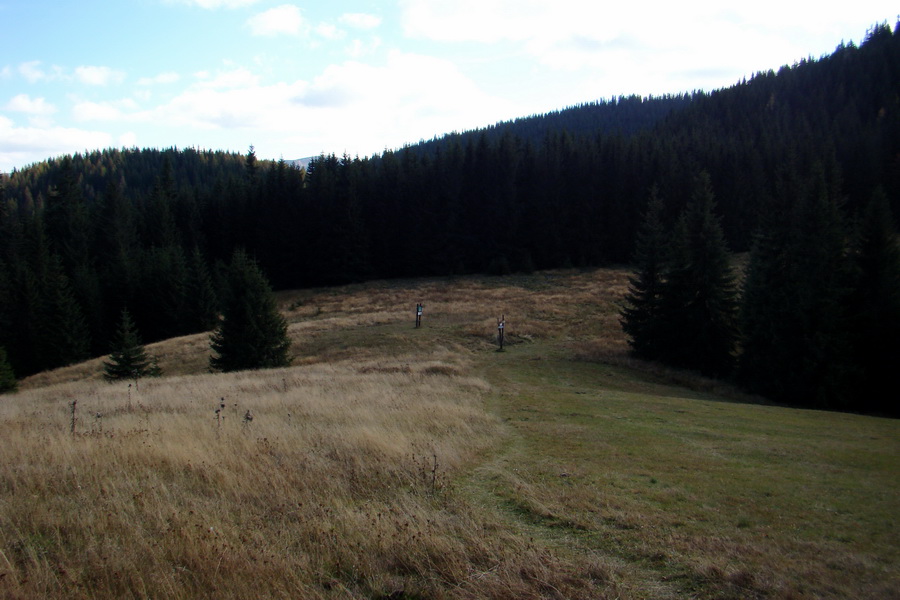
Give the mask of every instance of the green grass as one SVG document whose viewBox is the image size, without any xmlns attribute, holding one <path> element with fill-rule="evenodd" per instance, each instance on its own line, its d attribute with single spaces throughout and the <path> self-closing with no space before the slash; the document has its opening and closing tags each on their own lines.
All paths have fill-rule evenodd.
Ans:
<svg viewBox="0 0 900 600">
<path fill-rule="evenodd" d="M 792 597 L 889 598 L 900 592 L 897 518 L 900 508 L 900 428 L 896 420 L 744 403 L 657 382 L 645 374 L 624 368 L 578 362 L 536 345 L 486 358 L 484 368 L 497 389 L 490 408 L 507 421 L 517 440 L 498 465 L 485 471 L 475 492 L 498 498 L 498 506 L 560 544 L 617 557 L 635 568 L 639 594 L 708 597 Z"/>
</svg>

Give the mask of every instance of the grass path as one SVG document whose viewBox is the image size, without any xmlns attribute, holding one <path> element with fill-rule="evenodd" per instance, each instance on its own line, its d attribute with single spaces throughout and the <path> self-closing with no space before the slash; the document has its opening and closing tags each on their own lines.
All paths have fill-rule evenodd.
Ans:
<svg viewBox="0 0 900 600">
<path fill-rule="evenodd" d="M 888 598 L 900 596 L 900 550 L 896 541 L 900 498 L 900 428 L 895 420 L 732 402 L 717 396 L 660 383 L 627 369 L 575 361 L 559 345 L 522 345 L 483 358 L 482 373 L 496 387 L 488 408 L 507 423 L 514 437 L 502 455 L 480 469 L 472 481 L 475 495 L 493 498 L 495 505 L 530 534 L 572 551 L 605 556 L 627 597 L 778 598 Z"/>
<path fill-rule="evenodd" d="M 386 307 L 396 303 L 396 295 L 426 297 L 424 328 L 396 319 L 355 329 L 358 339 L 334 332 L 350 345 L 363 343 L 428 352 L 437 346 L 466 354 L 476 375 L 492 384 L 486 407 L 504 422 L 508 433 L 504 446 L 459 483 L 472 503 L 494 509 L 513 531 L 596 567 L 607 580 L 611 596 L 658 598 L 900 598 L 900 530 L 900 421 L 764 405 L 710 382 L 675 373 L 633 368 L 624 357 L 617 305 L 625 278 L 622 272 L 599 271 L 424 285 L 415 290 L 380 290 Z M 494 313 L 506 313 L 508 345 L 504 352 L 495 351 Z M 326 337 L 319 351 L 337 341 Z"/>
</svg>

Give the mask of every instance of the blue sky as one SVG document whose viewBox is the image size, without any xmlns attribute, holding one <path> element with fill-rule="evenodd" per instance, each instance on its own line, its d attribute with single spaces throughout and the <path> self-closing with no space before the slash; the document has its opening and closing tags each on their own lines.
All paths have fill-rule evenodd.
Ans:
<svg viewBox="0 0 900 600">
<path fill-rule="evenodd" d="M 243 152 L 252 144 L 260 158 L 291 159 L 326 153 L 366 156 L 455 130 L 463 130 L 617 95 L 659 94 L 726 87 L 755 72 L 830 53 L 841 40 L 860 42 L 869 27 L 884 20 L 893 26 L 899 11 L 892 1 L 860 0 L 831 7 L 783 0 L 754 2 L 646 0 L 618 8 L 581 0 L 426 0 L 303 2 L 252 0 L 138 0 L 61 2 L 45 0 L 0 0 L 0 172 L 67 153 L 110 147 L 192 147 Z"/>
</svg>

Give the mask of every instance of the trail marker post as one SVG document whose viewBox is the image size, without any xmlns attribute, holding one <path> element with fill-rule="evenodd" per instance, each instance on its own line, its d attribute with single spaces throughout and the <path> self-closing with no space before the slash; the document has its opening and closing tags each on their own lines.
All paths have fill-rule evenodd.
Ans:
<svg viewBox="0 0 900 600">
<path fill-rule="evenodd" d="M 505 315 L 502 315 L 500 319 L 498 319 L 498 332 L 499 350 L 503 350 L 504 344 Z"/>
<path fill-rule="evenodd" d="M 418 328 L 421 326 L 421 321 L 422 317 L 423 309 L 424 308 L 422 303 L 417 303 L 416 308 L 416 314 L 415 327 Z"/>
</svg>

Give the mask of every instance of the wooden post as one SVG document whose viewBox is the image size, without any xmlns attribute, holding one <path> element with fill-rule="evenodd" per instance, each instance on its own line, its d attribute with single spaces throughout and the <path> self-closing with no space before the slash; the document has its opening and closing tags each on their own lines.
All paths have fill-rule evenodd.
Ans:
<svg viewBox="0 0 900 600">
<path fill-rule="evenodd" d="M 502 315 L 500 319 L 498 319 L 498 332 L 499 350 L 503 350 L 504 344 L 505 315 Z"/>
<path fill-rule="evenodd" d="M 77 399 L 73 399 L 70 404 L 71 408 L 71 416 L 70 431 L 73 436 L 76 430 L 76 422 L 77 418 L 76 415 Z"/>
<path fill-rule="evenodd" d="M 423 303 L 417 303 L 416 308 L 416 314 L 415 327 L 418 328 L 421 326 L 421 322 L 423 310 Z"/>
</svg>

